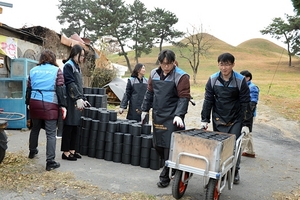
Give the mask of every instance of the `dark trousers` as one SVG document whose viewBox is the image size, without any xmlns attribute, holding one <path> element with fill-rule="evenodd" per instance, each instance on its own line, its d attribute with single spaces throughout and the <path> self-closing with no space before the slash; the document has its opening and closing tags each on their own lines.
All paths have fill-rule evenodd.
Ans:
<svg viewBox="0 0 300 200">
<path fill-rule="evenodd" d="M 216 125 L 216 123 L 214 123 L 213 126 L 213 130 L 216 131 L 222 132 L 226 133 L 235 134 L 237 140 L 239 138 L 241 134 L 242 124 L 240 123 L 235 123 L 231 126 Z M 241 150 L 238 155 L 236 166 L 236 170 L 237 172 L 240 168 L 241 152 Z"/>
<path fill-rule="evenodd" d="M 63 124 L 62 113 L 61 109 L 57 109 L 59 110 L 59 113 L 57 123 L 57 135 L 58 137 L 62 137 L 63 128 L 64 122 Z"/>
<path fill-rule="evenodd" d="M 47 142 L 46 143 L 46 160 L 47 162 L 51 162 L 55 160 L 56 140 L 56 130 L 57 120 L 46 120 L 36 119 L 32 119 L 33 126 L 32 127 L 29 138 L 29 150 L 32 151 L 36 151 L 38 146 L 38 141 L 40 129 L 43 128 L 45 129 Z"/>
<path fill-rule="evenodd" d="M 169 150 L 171 149 L 162 147 L 155 146 L 155 148 L 157 152 L 161 158 L 163 162 L 164 162 L 169 159 Z M 159 178 L 160 182 L 165 182 L 163 183 L 170 182 L 169 173 L 169 169 L 171 168 L 164 166 L 163 169 L 160 174 Z"/>
<path fill-rule="evenodd" d="M 76 150 L 77 148 L 76 149 L 78 142 L 78 136 L 77 138 L 78 132 L 78 126 L 64 125 L 63 128 L 62 136 L 61 147 L 61 151 L 67 152 L 71 150 Z"/>
</svg>

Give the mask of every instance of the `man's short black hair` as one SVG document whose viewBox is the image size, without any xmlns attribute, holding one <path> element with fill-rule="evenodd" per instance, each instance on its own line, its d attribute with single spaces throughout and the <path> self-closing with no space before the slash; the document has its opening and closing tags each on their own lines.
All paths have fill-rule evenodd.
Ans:
<svg viewBox="0 0 300 200">
<path fill-rule="evenodd" d="M 229 63 L 233 64 L 235 62 L 235 58 L 232 54 L 228 53 L 224 53 L 220 55 L 219 54 L 218 61 L 217 59 L 218 63 L 222 62 L 223 63 Z"/>
<path fill-rule="evenodd" d="M 239 73 L 246 77 L 247 77 L 251 78 L 248 80 L 252 80 L 252 75 L 248 70 L 244 70 Z"/>
</svg>

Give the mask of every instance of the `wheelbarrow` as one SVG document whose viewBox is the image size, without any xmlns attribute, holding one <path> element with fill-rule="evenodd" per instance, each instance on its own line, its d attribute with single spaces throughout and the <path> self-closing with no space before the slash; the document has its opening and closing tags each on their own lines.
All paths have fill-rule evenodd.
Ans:
<svg viewBox="0 0 300 200">
<path fill-rule="evenodd" d="M 175 199 L 180 199 L 184 194 L 187 188 L 189 180 L 193 177 L 194 174 L 199 175 L 203 177 L 203 181 L 205 197 L 204 200 L 218 200 L 227 182 L 229 191 L 232 189 L 235 169 L 241 145 L 241 140 L 243 134 L 235 141 L 235 135 L 226 133 L 209 131 L 202 129 L 192 129 L 188 130 L 173 132 L 172 134 L 169 159 L 165 163 L 167 167 L 171 168 L 169 176 L 172 177 L 172 169 L 177 170 L 173 178 L 172 194 Z"/>
</svg>

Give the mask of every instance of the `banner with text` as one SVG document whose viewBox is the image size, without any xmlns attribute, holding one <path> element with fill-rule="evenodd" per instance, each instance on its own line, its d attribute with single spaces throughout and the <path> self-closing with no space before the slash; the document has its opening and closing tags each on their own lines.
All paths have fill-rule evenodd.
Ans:
<svg viewBox="0 0 300 200">
<path fill-rule="evenodd" d="M 12 59 L 18 58 L 17 57 L 17 39 L 15 38 L 5 36 L 1 35 L 0 36 L 0 40 L 1 44 L 0 53 L 6 55 Z"/>
</svg>

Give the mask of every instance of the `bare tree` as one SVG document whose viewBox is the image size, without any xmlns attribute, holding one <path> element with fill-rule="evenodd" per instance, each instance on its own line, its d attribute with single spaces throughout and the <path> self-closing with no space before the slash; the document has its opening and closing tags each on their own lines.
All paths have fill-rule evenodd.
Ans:
<svg viewBox="0 0 300 200">
<path fill-rule="evenodd" d="M 198 70 L 198 68 L 200 65 L 200 60 L 201 56 L 205 56 L 210 48 L 212 47 L 211 40 L 214 38 L 208 34 L 202 32 L 202 25 L 201 28 L 197 28 L 194 26 L 192 26 L 192 30 L 190 32 L 187 28 L 187 31 L 185 35 L 183 40 L 174 44 L 174 45 L 179 47 L 180 56 L 188 61 L 193 71 L 193 81 L 195 85 L 197 83 L 196 78 Z"/>
</svg>

